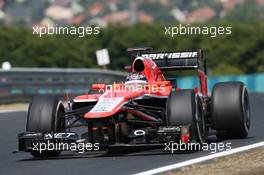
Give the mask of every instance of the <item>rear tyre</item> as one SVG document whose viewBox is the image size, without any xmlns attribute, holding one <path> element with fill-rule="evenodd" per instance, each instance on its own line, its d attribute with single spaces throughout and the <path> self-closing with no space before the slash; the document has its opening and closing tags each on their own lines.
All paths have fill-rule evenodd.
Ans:
<svg viewBox="0 0 264 175">
<path fill-rule="evenodd" d="M 167 117 L 167 125 L 170 126 L 179 126 L 190 125 L 190 141 L 193 142 L 203 143 L 204 141 L 204 122 L 202 113 L 201 108 L 199 104 L 200 101 L 198 96 L 197 96 L 193 90 L 182 90 L 178 91 L 172 91 L 169 97 L 168 97 L 166 109 L 167 109 L 166 113 Z"/>
<path fill-rule="evenodd" d="M 26 128 L 26 131 L 33 132 L 39 132 L 43 133 L 48 132 L 60 132 L 65 130 L 65 119 L 62 118 L 65 112 L 65 111 L 64 107 L 62 103 L 58 98 L 50 96 L 35 96 L 32 101 L 29 107 L 28 112 Z M 44 151 L 40 152 L 36 150 L 31 150 L 31 154 L 35 157 L 50 157 L 59 156 L 60 152 L 61 151 Z"/>
<path fill-rule="evenodd" d="M 249 96 L 246 88 L 242 82 L 225 82 L 223 83 L 219 83 L 214 86 L 212 93 L 212 120 L 213 128 L 217 131 L 216 136 L 220 139 L 227 139 L 246 138 L 248 134 L 250 126 L 250 109 Z"/>
</svg>

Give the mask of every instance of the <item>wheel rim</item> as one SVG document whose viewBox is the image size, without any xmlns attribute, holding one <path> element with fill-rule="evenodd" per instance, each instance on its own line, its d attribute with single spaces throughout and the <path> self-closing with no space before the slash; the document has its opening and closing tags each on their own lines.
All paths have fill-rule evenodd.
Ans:
<svg viewBox="0 0 264 175">
<path fill-rule="evenodd" d="M 56 111 L 55 124 L 55 131 L 60 132 L 65 130 L 65 121 L 63 117 L 65 112 L 64 109 L 63 105 L 61 101 L 59 101 Z"/>
<path fill-rule="evenodd" d="M 204 130 L 204 122 L 202 112 L 200 107 L 199 109 L 199 104 L 198 97 L 196 94 L 196 109 L 195 120 L 196 130 L 198 141 L 198 142 L 202 144 L 204 142 L 204 138 L 202 134 Z"/>
<path fill-rule="evenodd" d="M 243 90 L 244 91 L 243 94 L 243 105 L 242 103 L 243 107 L 244 117 L 244 122 L 245 128 L 248 132 L 248 130 L 250 126 L 250 111 L 249 98 L 248 93 L 245 87 Z"/>
</svg>

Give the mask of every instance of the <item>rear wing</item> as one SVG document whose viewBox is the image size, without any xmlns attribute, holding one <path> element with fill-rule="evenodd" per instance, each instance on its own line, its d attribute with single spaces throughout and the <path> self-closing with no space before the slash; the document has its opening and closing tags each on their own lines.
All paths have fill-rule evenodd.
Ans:
<svg viewBox="0 0 264 175">
<path fill-rule="evenodd" d="M 197 69 L 204 72 L 206 75 L 206 60 L 204 57 L 203 51 L 201 50 L 195 51 L 191 51 L 171 52 L 152 52 L 152 48 L 148 47 L 143 47 L 145 48 L 136 48 L 128 49 L 128 51 L 131 55 L 133 59 L 140 56 L 146 58 L 151 58 L 161 70 L 174 70 L 189 69 L 187 70 Z"/>
</svg>

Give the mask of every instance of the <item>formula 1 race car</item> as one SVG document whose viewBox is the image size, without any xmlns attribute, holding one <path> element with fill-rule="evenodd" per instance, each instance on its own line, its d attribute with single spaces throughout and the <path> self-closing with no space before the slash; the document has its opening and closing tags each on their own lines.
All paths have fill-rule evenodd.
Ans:
<svg viewBox="0 0 264 175">
<path fill-rule="evenodd" d="M 169 142 L 198 143 L 204 143 L 208 141 L 208 137 L 215 135 L 219 139 L 225 139 L 246 138 L 248 134 L 250 126 L 250 111 L 249 96 L 246 88 L 242 82 L 224 82 L 215 84 L 213 88 L 210 96 L 208 95 L 207 82 L 206 60 L 202 51 L 166 52 L 153 52 L 150 47 L 140 48 L 127 49 L 131 56 L 132 65 L 124 83 L 114 83 L 110 85 L 102 84 L 92 84 L 92 90 L 96 92 L 82 95 L 67 101 L 67 105 L 63 104 L 59 98 L 47 96 L 38 96 L 34 97 L 29 107 L 27 118 L 26 132 L 18 134 L 19 147 L 19 151 L 31 152 L 34 157 L 41 157 L 58 156 L 61 151 L 72 150 L 70 147 L 64 148 L 65 144 L 71 144 L 90 143 L 89 150 L 110 150 L 112 148 L 157 147 Z M 193 70 L 197 70 L 200 86 L 192 89 L 182 89 L 177 86 L 177 79 L 167 80 L 161 70 L 165 71 L 186 70 Z M 44 147 L 44 143 L 53 143 L 53 149 L 48 149 L 37 150 Z M 85 127 L 84 131 L 80 134 L 71 130 L 77 127 Z M 58 149 L 54 149 L 54 143 L 63 143 Z M 42 143 L 39 147 L 35 146 L 39 143 Z"/>
</svg>

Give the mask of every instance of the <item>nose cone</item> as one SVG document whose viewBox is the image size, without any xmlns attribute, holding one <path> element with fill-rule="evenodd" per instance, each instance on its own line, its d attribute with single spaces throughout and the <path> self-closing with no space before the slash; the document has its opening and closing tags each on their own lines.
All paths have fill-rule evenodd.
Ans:
<svg viewBox="0 0 264 175">
<path fill-rule="evenodd" d="M 123 105 L 127 103 L 130 99 L 135 98 L 142 95 L 144 93 L 142 92 L 135 92 L 131 91 L 121 90 L 116 91 L 112 90 L 113 91 L 108 91 L 103 94 L 99 99 L 95 106 L 87 113 L 85 114 L 84 118 L 101 118 L 110 117 L 114 115 L 120 111 L 122 109 Z"/>
</svg>

